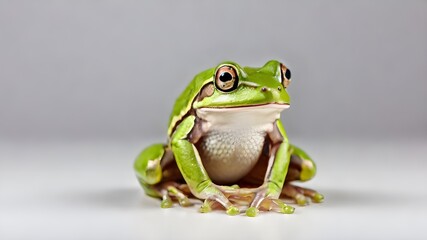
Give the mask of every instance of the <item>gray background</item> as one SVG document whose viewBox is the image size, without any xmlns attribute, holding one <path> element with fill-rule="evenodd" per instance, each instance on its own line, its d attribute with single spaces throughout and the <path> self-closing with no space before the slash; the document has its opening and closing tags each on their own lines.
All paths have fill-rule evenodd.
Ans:
<svg viewBox="0 0 427 240">
<path fill-rule="evenodd" d="M 427 1 L 149 1 L 0 1 L 0 239 L 171 239 L 243 239 L 427 239 L 427 192 L 424 185 L 427 181 L 426 163 L 427 149 Z M 326 196 L 325 203 L 296 208 L 294 215 L 266 213 L 252 220 L 243 216 L 228 217 L 222 212 L 198 214 L 195 207 L 186 209 L 178 207 L 166 210 L 160 209 L 158 200 L 145 197 L 134 177 L 131 166 L 134 158 L 147 144 L 165 140 L 168 117 L 175 99 L 195 74 L 224 60 L 233 60 L 243 65 L 260 66 L 270 59 L 280 59 L 292 69 L 293 81 L 289 89 L 293 106 L 282 115 L 290 140 L 308 151 L 318 164 L 318 176 L 304 186 L 315 188 Z"/>
<path fill-rule="evenodd" d="M 224 60 L 233 60 L 243 65 L 260 66 L 270 59 L 278 59 L 288 64 L 292 71 L 294 80 L 289 90 L 292 98 L 292 108 L 285 113 L 286 127 L 291 134 L 308 136 L 399 135 L 427 135 L 427 109 L 424 105 L 427 100 L 427 1 L 268 1 L 261 3 L 256 1 L 0 1 L 0 107 L 1 111 L 0 134 L 9 137 L 72 136 L 133 137 L 165 135 L 168 117 L 175 99 L 195 74 Z"/>
</svg>

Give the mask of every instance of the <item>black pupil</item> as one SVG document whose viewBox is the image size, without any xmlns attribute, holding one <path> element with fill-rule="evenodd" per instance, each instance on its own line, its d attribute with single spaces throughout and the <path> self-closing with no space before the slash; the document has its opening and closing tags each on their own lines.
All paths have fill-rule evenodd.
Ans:
<svg viewBox="0 0 427 240">
<path fill-rule="evenodd" d="M 232 80 L 233 77 L 232 76 L 229 72 L 224 72 L 220 75 L 219 79 L 220 81 L 225 82 Z"/>
<path fill-rule="evenodd" d="M 286 69 L 285 76 L 288 80 L 289 79 L 291 78 L 291 73 L 289 69 Z"/>
</svg>

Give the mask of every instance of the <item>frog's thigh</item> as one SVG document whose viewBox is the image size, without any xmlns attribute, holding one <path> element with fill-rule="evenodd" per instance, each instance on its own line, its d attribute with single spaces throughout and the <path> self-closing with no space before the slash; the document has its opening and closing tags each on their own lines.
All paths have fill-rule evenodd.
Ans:
<svg viewBox="0 0 427 240">
<path fill-rule="evenodd" d="M 292 153 L 290 160 L 290 163 L 288 171 L 286 178 L 286 182 L 295 181 L 295 180 L 302 181 L 307 181 L 311 179 L 315 176 L 316 172 L 316 166 L 312 159 L 302 150 L 294 145 L 290 145 L 290 150 Z"/>
<path fill-rule="evenodd" d="M 138 179 L 138 180 L 145 191 L 149 196 L 159 197 L 158 193 L 152 186 L 159 183 L 162 179 L 162 167 L 173 159 L 172 155 L 169 149 L 167 149 L 165 145 L 161 144 L 153 144 L 142 151 L 136 159 L 134 163 L 134 170 Z"/>
</svg>

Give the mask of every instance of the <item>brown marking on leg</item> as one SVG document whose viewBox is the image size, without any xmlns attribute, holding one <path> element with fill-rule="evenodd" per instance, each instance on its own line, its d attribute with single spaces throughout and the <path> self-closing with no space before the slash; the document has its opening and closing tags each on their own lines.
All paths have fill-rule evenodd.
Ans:
<svg viewBox="0 0 427 240">
<path fill-rule="evenodd" d="M 301 179 L 300 178 L 301 170 L 303 168 L 301 168 L 303 161 L 303 160 L 295 155 L 291 155 L 290 162 L 287 175 L 285 181 L 286 182 L 288 182 Z"/>
</svg>

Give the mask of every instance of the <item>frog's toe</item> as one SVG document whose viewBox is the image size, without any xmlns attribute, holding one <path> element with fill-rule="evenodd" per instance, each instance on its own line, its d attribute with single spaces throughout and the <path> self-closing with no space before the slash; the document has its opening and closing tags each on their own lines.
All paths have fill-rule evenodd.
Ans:
<svg viewBox="0 0 427 240">
<path fill-rule="evenodd" d="M 166 190 L 162 190 L 164 191 L 161 191 L 162 199 L 161 204 L 161 208 L 171 208 L 173 206 L 173 202 L 168 193 Z"/>
<path fill-rule="evenodd" d="M 234 216 L 239 214 L 240 212 L 240 211 L 236 206 L 232 205 L 230 206 L 226 209 L 226 213 L 231 216 Z"/>
<path fill-rule="evenodd" d="M 308 203 L 308 197 L 313 202 L 318 203 L 323 202 L 324 198 L 324 196 L 316 191 L 311 189 L 300 187 L 287 183 L 283 188 L 282 192 L 282 196 L 288 197 L 293 199 L 298 205 L 303 206 L 307 205 Z"/>
<path fill-rule="evenodd" d="M 294 199 L 299 206 L 304 206 L 308 204 L 307 198 L 303 195 L 301 194 L 296 194 L 294 197 Z"/>
<path fill-rule="evenodd" d="M 212 211 L 212 204 L 211 200 L 207 199 L 206 199 L 199 209 L 199 212 L 203 213 L 207 213 Z"/>
<path fill-rule="evenodd" d="M 319 203 L 323 202 L 324 198 L 324 197 L 323 195 L 319 193 L 315 193 L 313 197 L 312 196 L 312 201 L 318 203 Z"/>
<path fill-rule="evenodd" d="M 181 206 L 185 207 L 192 206 L 193 204 L 183 192 L 174 186 L 170 185 L 166 187 L 169 195 L 175 197 L 178 201 Z"/>
<path fill-rule="evenodd" d="M 171 199 L 169 198 L 170 199 L 165 199 L 161 201 L 161 208 L 171 208 L 173 205 L 173 203 Z"/>
<path fill-rule="evenodd" d="M 270 210 L 273 211 L 280 213 L 286 214 L 290 214 L 294 213 L 295 209 L 295 208 L 284 203 L 282 200 L 278 199 L 272 199 L 271 201 Z"/>
<path fill-rule="evenodd" d="M 316 191 L 311 189 L 295 186 L 298 191 L 306 197 L 311 199 L 311 201 L 315 203 L 319 203 L 323 202 L 324 198 L 324 196 Z"/>
<path fill-rule="evenodd" d="M 251 217 L 255 217 L 259 214 L 259 210 L 255 207 L 249 207 L 246 211 L 246 216 Z"/>
<path fill-rule="evenodd" d="M 182 198 L 178 199 L 180 205 L 184 207 L 188 207 L 193 205 L 193 203 L 188 199 L 189 198 L 185 196 Z"/>
</svg>

